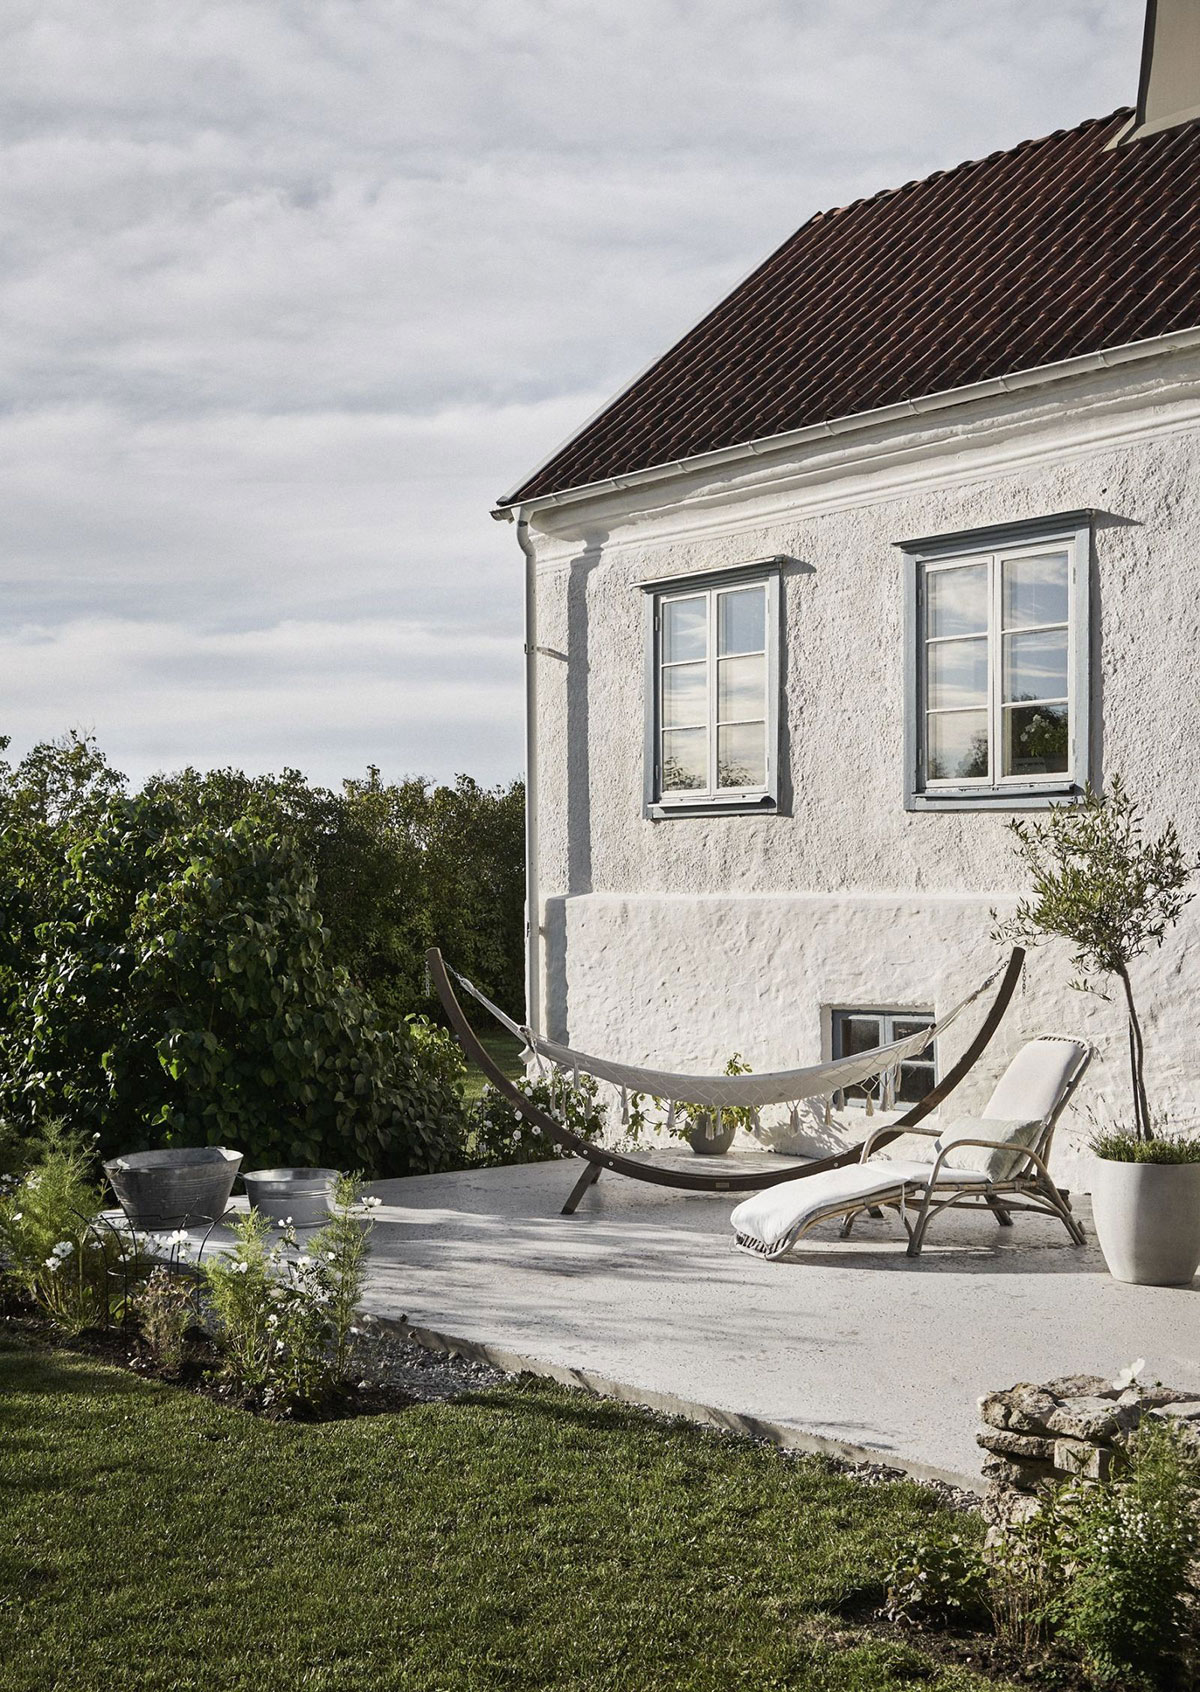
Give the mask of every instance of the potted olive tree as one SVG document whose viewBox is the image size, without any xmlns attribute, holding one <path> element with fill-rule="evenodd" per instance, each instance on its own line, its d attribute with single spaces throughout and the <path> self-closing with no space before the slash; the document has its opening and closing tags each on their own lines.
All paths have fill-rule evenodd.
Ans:
<svg viewBox="0 0 1200 1692">
<path fill-rule="evenodd" d="M 1033 891 L 996 935 L 1030 944 L 1049 937 L 1064 938 L 1074 949 L 1073 963 L 1080 975 L 1072 986 L 1108 997 L 1104 984 L 1118 985 L 1126 1013 L 1132 1102 L 1132 1126 L 1101 1132 L 1090 1143 L 1099 1160 L 1092 1193 L 1095 1229 L 1110 1272 L 1119 1281 L 1176 1286 L 1190 1283 L 1200 1262 L 1200 1141 L 1169 1134 L 1154 1123 L 1145 1082 L 1143 1033 L 1130 975 L 1131 962 L 1159 945 L 1193 895 L 1188 887 L 1197 865 L 1184 854 L 1172 823 L 1155 838 L 1146 837 L 1140 809 L 1116 777 L 1103 798 L 1089 788 L 1080 804 L 1053 807 L 1044 820 L 1010 824 L 1017 850 L 1032 879 Z"/>
</svg>

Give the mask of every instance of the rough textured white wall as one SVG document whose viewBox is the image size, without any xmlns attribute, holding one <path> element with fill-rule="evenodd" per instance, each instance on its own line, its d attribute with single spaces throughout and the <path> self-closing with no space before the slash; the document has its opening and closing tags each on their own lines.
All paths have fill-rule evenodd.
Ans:
<svg viewBox="0 0 1200 1692">
<path fill-rule="evenodd" d="M 1021 885 L 1002 814 L 903 810 L 904 658 L 899 540 L 1089 507 L 1098 511 L 1093 582 L 1098 634 L 1094 658 L 1102 778 L 1120 770 L 1156 823 L 1173 816 L 1189 846 L 1200 850 L 1200 605 L 1196 589 L 1200 562 L 1200 361 L 1175 355 L 1146 367 L 1071 380 L 1046 393 L 995 401 L 762 460 L 747 470 L 677 478 L 672 487 L 605 496 L 534 520 L 539 550 L 539 644 L 556 654 L 540 661 L 541 888 L 547 1028 L 577 1044 L 666 1065 L 714 1067 L 736 1046 L 759 1068 L 821 1057 L 821 1007 L 840 1004 L 929 1004 L 942 1011 L 989 967 L 990 906 L 1008 903 Z M 783 554 L 783 815 L 644 820 L 642 580 Z M 1126 1108 L 1120 1011 L 1068 991 L 1066 959 L 1051 948 L 1030 958 L 1027 986 L 978 1082 L 959 1096 L 964 1107 L 981 1103 L 1001 1061 L 1030 1032 L 1081 1029 L 1100 1046 L 1059 1160 L 1078 1183 L 1082 1111 L 1118 1119 Z M 1195 1109 L 1196 918 L 1190 913 L 1167 949 L 1137 970 L 1149 1021 L 1149 1074 L 1156 1100 L 1190 1116 Z"/>
</svg>

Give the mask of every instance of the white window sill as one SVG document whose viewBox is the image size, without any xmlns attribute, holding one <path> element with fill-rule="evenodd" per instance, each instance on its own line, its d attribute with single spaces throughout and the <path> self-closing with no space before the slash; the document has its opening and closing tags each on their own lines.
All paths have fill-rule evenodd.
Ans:
<svg viewBox="0 0 1200 1692">
<path fill-rule="evenodd" d="M 647 805 L 645 813 L 650 820 L 667 820 L 672 818 L 723 815 L 770 815 L 778 813 L 777 799 L 769 793 L 700 797 L 684 800 L 660 800 Z"/>
<path fill-rule="evenodd" d="M 1040 809 L 1072 801 L 1082 796 L 1082 786 L 1069 780 L 1042 783 L 1010 784 L 1000 787 L 985 787 L 930 789 L 909 794 L 906 798 L 905 807 L 908 811 L 1022 810 Z"/>
</svg>

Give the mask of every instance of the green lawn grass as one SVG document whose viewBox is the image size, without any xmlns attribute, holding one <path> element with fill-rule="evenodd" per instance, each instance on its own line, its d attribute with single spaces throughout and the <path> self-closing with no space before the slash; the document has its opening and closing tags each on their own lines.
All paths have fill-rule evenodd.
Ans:
<svg viewBox="0 0 1200 1692">
<path fill-rule="evenodd" d="M 503 1031 L 496 1032 L 479 1032 L 480 1041 L 499 1068 L 513 1080 L 523 1076 L 524 1068 L 521 1059 L 522 1046 L 520 1041 Z M 480 1097 L 485 1078 L 482 1071 L 472 1064 L 467 1064 L 464 1098 L 469 1103 L 477 1101 Z"/>
<path fill-rule="evenodd" d="M 12 1692 L 492 1692 L 550 1688 L 584 1692 L 894 1692 L 917 1685 L 939 1692 L 977 1692 L 988 1683 L 961 1667 L 938 1668 L 901 1636 L 878 1637 L 845 1617 L 877 1597 L 893 1546 L 939 1506 L 913 1484 L 867 1488 L 810 1459 L 800 1461 L 540 1384 L 395 1414 L 312 1426 L 275 1424 L 81 1357 L 0 1341 L 0 1688 Z"/>
</svg>

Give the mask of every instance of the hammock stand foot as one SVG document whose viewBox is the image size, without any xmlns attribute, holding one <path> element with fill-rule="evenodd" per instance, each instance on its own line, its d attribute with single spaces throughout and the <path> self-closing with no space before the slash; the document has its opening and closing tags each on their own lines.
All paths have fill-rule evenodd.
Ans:
<svg viewBox="0 0 1200 1692">
<path fill-rule="evenodd" d="M 573 1215 L 582 1197 L 599 1178 L 602 1171 L 601 1164 L 588 1162 L 584 1171 L 575 1184 L 561 1210 L 562 1215 Z"/>
</svg>

